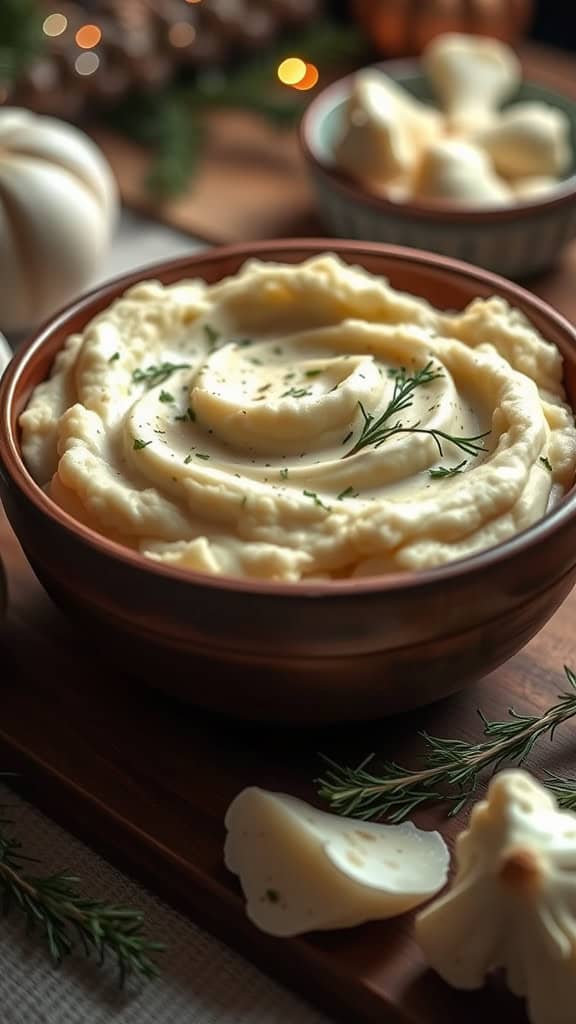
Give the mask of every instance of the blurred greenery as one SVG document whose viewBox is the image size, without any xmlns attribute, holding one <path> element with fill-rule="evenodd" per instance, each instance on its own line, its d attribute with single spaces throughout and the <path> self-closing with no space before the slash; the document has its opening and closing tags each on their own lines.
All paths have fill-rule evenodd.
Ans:
<svg viewBox="0 0 576 1024">
<path fill-rule="evenodd" d="M 0 0 L 0 82 L 12 82 L 40 52 L 42 45 L 42 20 L 38 0 Z"/>
<path fill-rule="evenodd" d="M 351 26 L 324 19 L 303 31 L 283 39 L 278 45 L 261 51 L 249 60 L 228 68 L 214 69 L 198 73 L 192 81 L 180 81 L 155 94 L 132 94 L 105 115 L 107 124 L 152 150 L 155 157 L 147 178 L 147 187 L 153 197 L 160 200 L 170 199 L 184 191 L 193 177 L 201 157 L 205 135 L 204 116 L 207 111 L 217 108 L 239 108 L 260 114 L 280 129 L 294 126 L 313 94 L 282 86 L 278 81 L 276 71 L 281 60 L 295 53 L 318 67 L 322 76 L 323 69 L 333 72 L 340 68 L 342 73 L 365 60 L 367 44 L 360 32 Z"/>
</svg>

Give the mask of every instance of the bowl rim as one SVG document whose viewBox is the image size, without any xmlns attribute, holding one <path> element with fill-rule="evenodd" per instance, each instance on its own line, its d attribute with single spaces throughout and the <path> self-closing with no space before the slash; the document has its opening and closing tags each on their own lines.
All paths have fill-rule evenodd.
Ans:
<svg viewBox="0 0 576 1024">
<path fill-rule="evenodd" d="M 465 225 L 502 224 L 531 215 L 545 213 L 571 203 L 576 199 L 576 171 L 568 177 L 560 181 L 549 198 L 519 201 L 512 204 L 476 207 L 463 205 L 456 206 L 446 199 L 433 202 L 396 201 L 377 195 L 364 188 L 351 177 L 325 161 L 318 154 L 315 140 L 318 126 L 348 93 L 356 74 L 361 70 L 372 69 L 383 70 L 392 76 L 421 73 L 419 59 L 406 59 L 378 61 L 350 73 L 330 83 L 314 95 L 301 117 L 298 127 L 299 144 L 305 159 L 316 172 L 329 182 L 331 187 L 348 201 L 400 219 L 417 219 L 438 223 L 444 227 L 451 225 Z M 575 104 L 575 99 L 530 76 L 525 76 L 523 83 L 535 86 Z"/>
<path fill-rule="evenodd" d="M 546 302 L 526 289 L 494 273 L 453 258 L 403 246 L 323 237 L 278 239 L 213 247 L 172 260 L 165 260 L 116 277 L 84 294 L 60 310 L 38 327 L 17 351 L 0 380 L 0 478 L 8 489 L 12 486 L 58 527 L 67 529 L 95 552 L 155 576 L 185 584 L 263 596 L 275 594 L 289 598 L 345 598 L 354 593 L 368 596 L 377 592 L 421 590 L 462 576 L 477 575 L 539 547 L 558 531 L 566 527 L 576 514 L 576 485 L 564 496 L 560 503 L 531 526 L 506 540 L 472 555 L 429 569 L 337 580 L 287 582 L 202 573 L 181 569 L 153 560 L 91 529 L 60 508 L 35 481 L 25 465 L 18 439 L 18 426 L 12 427 L 14 399 L 21 376 L 45 344 L 59 331 L 66 337 L 66 323 L 84 312 L 87 325 L 94 314 L 90 309 L 95 303 L 104 308 L 128 288 L 142 281 L 168 276 L 174 280 L 189 278 L 205 262 L 226 264 L 230 260 L 264 259 L 272 261 L 285 251 L 300 252 L 302 260 L 328 252 L 337 253 L 354 266 L 354 256 L 378 256 L 423 267 L 430 265 L 436 270 L 487 286 L 513 304 L 515 300 L 530 318 L 531 310 L 552 323 L 576 345 L 576 327 Z"/>
</svg>

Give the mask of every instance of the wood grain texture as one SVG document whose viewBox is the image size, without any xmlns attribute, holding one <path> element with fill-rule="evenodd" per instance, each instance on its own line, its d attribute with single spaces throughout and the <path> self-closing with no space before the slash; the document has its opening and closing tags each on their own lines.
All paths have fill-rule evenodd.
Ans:
<svg viewBox="0 0 576 1024">
<path fill-rule="evenodd" d="M 269 971 L 345 1020 L 419 1024 L 439 1024 L 466 1019 L 469 1024 L 480 1024 L 489 1013 L 514 1024 L 524 1021 L 523 1008 L 494 981 L 485 991 L 468 995 L 453 992 L 428 971 L 411 936 L 411 916 L 350 930 L 294 940 L 274 940 L 259 933 L 246 919 L 238 886 L 222 865 L 223 819 L 227 804 L 244 785 L 255 784 L 315 799 L 313 780 L 321 768 L 318 751 L 351 763 L 373 750 L 412 764 L 419 748 L 418 729 L 456 736 L 478 736 L 477 705 L 493 718 L 501 718 L 510 704 L 523 711 L 545 710 L 563 686 L 562 665 L 576 662 L 572 633 L 576 596 L 570 598 L 535 640 L 508 664 L 464 694 L 423 711 L 382 723 L 317 730 L 300 730 L 245 726 L 180 706 L 118 673 L 113 648 L 87 652 L 80 632 L 69 625 L 42 591 L 2 515 L 0 522 L 0 546 L 7 567 L 11 609 L 0 636 L 2 711 L 0 722 L 0 764 L 20 772 L 22 791 L 104 854 Z M 576 759 L 576 731 L 569 724 L 562 729 L 552 751 L 544 744 L 531 763 L 573 772 Z M 419 813 L 418 824 L 440 828 L 450 842 L 467 815 L 447 823 L 439 810 Z"/>
</svg>

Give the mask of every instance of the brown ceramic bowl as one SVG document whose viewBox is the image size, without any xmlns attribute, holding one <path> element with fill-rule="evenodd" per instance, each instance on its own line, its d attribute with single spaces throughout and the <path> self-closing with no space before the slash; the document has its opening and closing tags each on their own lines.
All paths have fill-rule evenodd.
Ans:
<svg viewBox="0 0 576 1024">
<path fill-rule="evenodd" d="M 510 278 L 518 279 L 536 274 L 548 268 L 557 260 L 566 244 L 576 235 L 576 100 L 526 78 L 509 102 L 540 102 L 556 108 L 569 120 L 573 158 L 570 168 L 554 190 L 546 196 L 502 206 L 476 208 L 444 201 L 430 202 L 419 200 L 395 202 L 374 193 L 338 169 L 334 156 L 334 143 L 340 130 L 344 108 L 355 76 L 350 74 L 318 92 L 309 105 L 302 120 L 300 134 L 301 149 L 315 194 L 319 212 L 328 229 L 336 236 L 406 245 L 465 260 Z M 434 97 L 418 60 L 386 61 L 377 65 L 418 99 L 434 104 Z"/>
<path fill-rule="evenodd" d="M 484 675 L 514 654 L 539 630 L 566 597 L 576 580 L 576 494 L 573 489 L 558 507 L 530 529 L 489 551 L 434 570 L 357 580 L 288 584 L 206 576 L 165 567 L 100 536 L 68 516 L 36 485 L 23 464 L 17 423 L 33 388 L 45 378 L 67 335 L 80 329 L 143 274 L 126 276 L 83 298 L 45 324 L 13 360 L 0 385 L 0 458 L 2 498 L 11 522 L 34 569 L 54 600 L 97 637 L 95 650 L 105 649 L 109 659 L 125 658 L 138 676 L 195 704 L 247 718 L 297 722 L 351 720 L 377 716 L 431 702 Z M 211 283 L 236 271 L 248 256 L 295 263 L 328 249 L 376 274 L 387 276 L 395 287 L 421 295 L 440 307 L 461 308 L 474 297 L 499 294 L 521 309 L 565 357 L 567 391 L 576 406 L 576 333 L 569 323 L 530 293 L 489 273 L 439 256 L 378 245 L 320 239 L 279 241 L 219 249 L 157 266 L 145 274 L 169 284 L 187 276 L 201 276 Z"/>
</svg>

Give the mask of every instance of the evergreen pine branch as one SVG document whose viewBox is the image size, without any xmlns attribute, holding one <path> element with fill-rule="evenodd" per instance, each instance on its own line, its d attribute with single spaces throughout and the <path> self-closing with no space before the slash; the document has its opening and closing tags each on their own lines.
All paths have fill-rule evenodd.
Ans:
<svg viewBox="0 0 576 1024">
<path fill-rule="evenodd" d="M 145 980 L 156 977 L 159 971 L 154 955 L 164 950 L 164 944 L 148 939 L 143 933 L 143 915 L 141 911 L 85 896 L 79 889 L 80 880 L 73 875 L 63 872 L 42 877 L 28 872 L 26 865 L 35 861 L 23 853 L 20 841 L 8 831 L 11 822 L 2 819 L 0 826 L 0 911 L 4 916 L 17 911 L 25 918 L 28 931 L 38 932 L 46 943 L 52 961 L 58 965 L 79 946 L 86 956 L 95 958 L 100 966 L 110 960 L 116 965 L 121 986 L 129 976 Z"/>
<path fill-rule="evenodd" d="M 0 85 L 13 82 L 40 52 L 43 44 L 42 21 L 38 0 L 0 0 Z"/>
<path fill-rule="evenodd" d="M 375 755 L 371 755 L 356 767 L 343 766 L 325 757 L 327 769 L 317 782 L 319 795 L 338 813 L 363 819 L 386 817 L 393 822 L 401 821 L 420 807 L 432 803 L 445 803 L 450 809 L 450 815 L 456 814 L 476 793 L 484 771 L 490 769 L 494 772 L 506 765 L 522 765 L 538 741 L 546 735 L 552 740 L 559 725 L 576 716 L 576 676 L 570 668 L 564 667 L 570 690 L 559 695 L 558 703 L 549 708 L 543 715 L 521 715 L 509 708 L 509 718 L 504 721 L 490 721 L 479 711 L 483 723 L 485 739 L 477 743 L 422 734 L 426 744 L 422 768 L 412 770 L 393 762 L 385 762 L 371 768 Z M 547 773 L 547 785 L 562 807 L 576 810 L 576 781 Z"/>
</svg>

